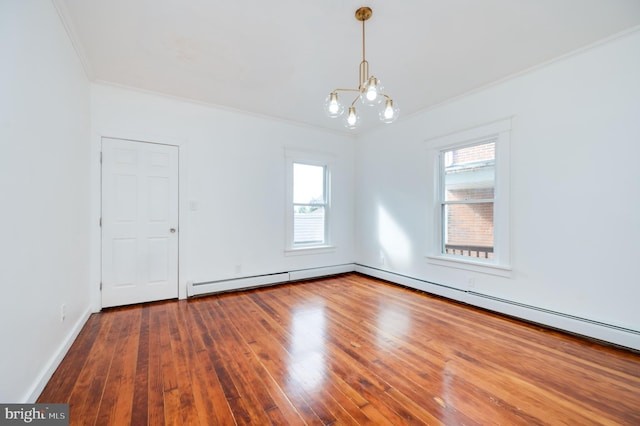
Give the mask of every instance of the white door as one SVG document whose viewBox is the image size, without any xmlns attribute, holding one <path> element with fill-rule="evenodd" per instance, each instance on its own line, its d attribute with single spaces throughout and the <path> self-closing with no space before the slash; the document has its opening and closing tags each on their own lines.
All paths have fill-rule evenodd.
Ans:
<svg viewBox="0 0 640 426">
<path fill-rule="evenodd" d="M 139 303 L 178 297 L 178 147 L 158 144 L 103 138 L 102 143 L 102 306 L 106 307 Z"/>
</svg>

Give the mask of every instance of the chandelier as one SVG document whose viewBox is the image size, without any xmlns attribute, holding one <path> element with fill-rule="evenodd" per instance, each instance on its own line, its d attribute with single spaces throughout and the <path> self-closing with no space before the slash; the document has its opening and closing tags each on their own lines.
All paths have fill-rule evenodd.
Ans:
<svg viewBox="0 0 640 426">
<path fill-rule="evenodd" d="M 359 67 L 359 83 L 357 89 L 349 89 L 339 88 L 332 91 L 326 98 L 324 108 L 328 116 L 332 118 L 343 116 L 345 126 L 350 129 L 356 129 L 361 121 L 355 105 L 359 99 L 363 105 L 372 106 L 380 105 L 384 100 L 384 107 L 380 110 L 379 115 L 380 120 L 384 123 L 392 123 L 398 118 L 399 110 L 390 97 L 384 93 L 384 89 L 381 81 L 374 76 L 369 74 L 369 65 L 365 57 L 365 23 L 372 15 L 372 9 L 368 7 L 361 7 L 355 11 L 355 18 L 362 22 L 362 60 Z M 349 106 L 346 114 L 344 114 L 345 107 L 341 102 L 338 92 L 357 92 L 358 94 Z"/>
</svg>

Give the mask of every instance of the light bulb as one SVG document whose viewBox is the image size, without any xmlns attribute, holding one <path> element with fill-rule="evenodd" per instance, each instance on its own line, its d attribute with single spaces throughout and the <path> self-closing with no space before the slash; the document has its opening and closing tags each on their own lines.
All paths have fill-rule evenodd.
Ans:
<svg viewBox="0 0 640 426">
<path fill-rule="evenodd" d="M 324 108 L 327 115 L 332 118 L 336 118 L 342 114 L 344 110 L 344 107 L 339 100 L 337 92 L 331 92 L 325 100 Z"/>
<path fill-rule="evenodd" d="M 366 92 L 366 98 L 368 102 L 374 102 L 376 99 L 378 95 L 377 91 L 375 86 L 369 86 Z"/>
<path fill-rule="evenodd" d="M 394 122 L 398 118 L 399 112 L 399 108 L 395 105 L 391 99 L 387 99 L 384 108 L 380 111 L 379 116 L 380 120 L 384 123 L 388 124 Z"/>
<path fill-rule="evenodd" d="M 360 120 L 360 118 L 354 106 L 348 108 L 348 113 L 345 118 L 344 123 L 346 127 L 350 129 L 354 129 L 358 127 Z"/>
<path fill-rule="evenodd" d="M 372 76 L 367 81 L 362 88 L 360 97 L 363 104 L 371 106 L 376 105 L 382 102 L 384 89 L 382 85 L 381 81 Z"/>
</svg>

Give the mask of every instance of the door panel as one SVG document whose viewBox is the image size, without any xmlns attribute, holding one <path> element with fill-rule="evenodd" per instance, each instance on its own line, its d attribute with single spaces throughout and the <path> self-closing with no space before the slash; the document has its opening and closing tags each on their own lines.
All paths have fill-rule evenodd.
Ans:
<svg viewBox="0 0 640 426">
<path fill-rule="evenodd" d="M 178 297 L 178 148 L 174 146 L 103 138 L 102 183 L 102 306 L 107 307 L 152 301 Z"/>
</svg>

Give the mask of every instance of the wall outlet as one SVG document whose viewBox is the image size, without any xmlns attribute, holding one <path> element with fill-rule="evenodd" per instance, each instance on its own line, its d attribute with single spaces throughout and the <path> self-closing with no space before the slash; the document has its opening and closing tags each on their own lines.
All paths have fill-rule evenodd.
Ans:
<svg viewBox="0 0 640 426">
<path fill-rule="evenodd" d="M 61 317 L 61 322 L 64 322 L 66 319 L 66 305 L 62 303 L 60 311 Z"/>
</svg>

